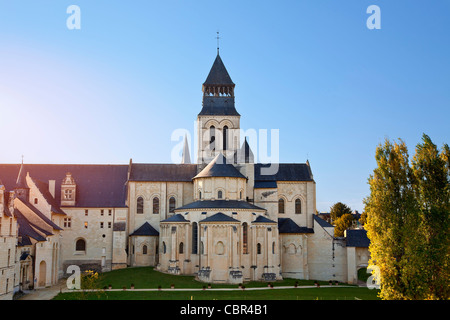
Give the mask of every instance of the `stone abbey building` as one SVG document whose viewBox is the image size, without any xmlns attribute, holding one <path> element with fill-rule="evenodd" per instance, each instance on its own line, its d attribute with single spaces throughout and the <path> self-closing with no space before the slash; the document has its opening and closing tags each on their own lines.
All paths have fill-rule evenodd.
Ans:
<svg viewBox="0 0 450 320">
<path fill-rule="evenodd" d="M 267 164 L 254 163 L 254 156 L 246 139 L 240 136 L 240 115 L 235 106 L 234 91 L 235 87 L 218 53 L 203 87 L 203 104 L 197 119 L 198 136 L 197 164 L 191 164 L 188 145 L 186 139 L 182 164 L 151 164 L 131 162 L 123 165 L 0 164 L 0 299 L 10 299 L 15 291 L 52 285 L 65 276 L 69 265 L 79 265 L 82 270 L 91 269 L 105 271 L 128 267 L 151 266 L 162 272 L 175 274 L 194 275 L 201 281 L 213 283 L 241 283 L 252 280 L 271 281 L 287 278 L 327 280 L 355 283 L 358 268 L 366 266 L 369 258 L 367 237 L 364 230 L 348 230 L 345 238 L 334 238 L 334 227 L 316 215 L 316 185 L 309 162 L 292 164 L 278 163 L 275 171 Z"/>
</svg>

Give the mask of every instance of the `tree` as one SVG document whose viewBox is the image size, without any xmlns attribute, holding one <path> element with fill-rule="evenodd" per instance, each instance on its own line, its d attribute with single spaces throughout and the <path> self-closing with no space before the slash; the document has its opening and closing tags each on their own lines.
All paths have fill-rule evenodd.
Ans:
<svg viewBox="0 0 450 320">
<path fill-rule="evenodd" d="M 450 226 L 450 188 L 449 149 L 448 145 L 444 145 L 441 154 L 428 135 L 423 134 L 422 143 L 416 146 L 416 153 L 412 162 L 412 170 L 414 177 L 413 188 L 418 208 L 418 216 L 420 240 L 416 249 L 417 260 L 425 282 L 421 287 L 425 289 L 423 293 L 425 298 L 434 299 L 447 299 L 449 295 L 449 284 L 450 274 L 449 270 L 450 240 L 448 233 Z"/>
<path fill-rule="evenodd" d="M 333 223 L 344 214 L 351 214 L 352 212 L 351 208 L 341 202 L 336 202 L 330 209 L 330 216 L 333 222 Z"/>
<path fill-rule="evenodd" d="M 364 200 L 366 216 L 365 228 L 371 242 L 369 248 L 371 255 L 370 264 L 378 266 L 381 283 L 380 297 L 384 299 L 448 299 L 449 259 L 449 243 L 448 234 L 450 209 L 449 204 L 449 183 L 448 146 L 445 145 L 441 154 L 428 136 L 424 135 L 422 144 L 417 145 L 415 156 L 410 166 L 406 144 L 402 140 L 392 143 L 386 140 L 384 144 L 377 147 L 375 155 L 377 166 L 369 179 L 370 195 Z"/>
<path fill-rule="evenodd" d="M 390 143 L 387 139 L 384 144 L 377 147 L 375 156 L 377 167 L 369 178 L 370 194 L 365 200 L 365 209 L 367 216 L 365 227 L 370 241 L 369 250 L 372 256 L 369 263 L 378 267 L 381 280 L 381 289 L 380 296 L 384 299 L 403 299 L 406 285 L 402 280 L 402 269 L 407 259 L 405 255 L 405 241 L 408 235 L 405 223 L 413 205 L 413 195 L 410 186 L 410 178 L 411 174 L 407 148 L 403 141 Z"/>
<path fill-rule="evenodd" d="M 337 237 L 343 237 L 344 235 L 344 231 L 350 228 L 352 225 L 354 218 L 352 214 L 350 213 L 345 213 L 336 220 L 335 223 L 334 236 Z"/>
</svg>

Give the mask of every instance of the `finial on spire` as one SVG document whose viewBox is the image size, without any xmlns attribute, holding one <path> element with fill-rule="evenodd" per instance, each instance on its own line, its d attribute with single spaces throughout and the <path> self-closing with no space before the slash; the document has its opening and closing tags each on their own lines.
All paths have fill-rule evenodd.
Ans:
<svg viewBox="0 0 450 320">
<path fill-rule="evenodd" d="M 219 39 L 220 41 L 219 31 L 217 31 L 217 37 L 216 35 L 217 43 L 217 53 L 219 56 Z"/>
</svg>

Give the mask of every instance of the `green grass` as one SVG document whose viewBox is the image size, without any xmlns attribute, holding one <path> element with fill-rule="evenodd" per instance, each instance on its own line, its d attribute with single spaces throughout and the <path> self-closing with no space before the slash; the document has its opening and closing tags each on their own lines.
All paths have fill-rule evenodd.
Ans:
<svg viewBox="0 0 450 320">
<path fill-rule="evenodd" d="M 352 287 L 337 287 L 335 288 L 285 289 L 261 290 L 213 291 L 209 290 L 201 291 L 124 291 L 104 292 L 100 297 L 92 294 L 86 296 L 87 300 L 189 300 L 355 300 L 359 299 L 364 300 L 378 300 L 376 290 L 370 290 L 366 288 Z M 63 293 L 57 295 L 53 300 L 75 300 L 79 299 L 78 293 Z"/>
<path fill-rule="evenodd" d="M 221 291 L 206 290 L 202 291 L 173 291 L 169 289 L 172 283 L 177 288 L 203 288 L 206 284 L 195 280 L 194 276 L 178 276 L 161 273 L 148 267 L 121 269 L 101 274 L 98 289 L 110 286 L 114 289 L 121 289 L 125 286 L 128 290 L 133 283 L 136 289 L 156 289 L 160 286 L 167 290 L 157 291 L 109 291 L 93 293 L 60 293 L 53 300 L 158 300 L 243 300 L 351 300 L 359 299 L 366 300 L 377 300 L 377 290 L 370 290 L 366 288 L 352 287 L 341 287 L 337 286 L 330 288 L 294 288 L 295 281 L 300 286 L 313 285 L 315 280 L 307 280 L 287 279 L 271 283 L 275 286 L 292 286 L 292 289 L 243 290 Z M 248 282 L 244 284 L 246 288 L 267 287 L 267 282 Z M 237 285 L 221 284 L 212 284 L 212 288 L 237 288 Z M 328 285 L 328 282 L 319 281 L 320 285 Z"/>
<path fill-rule="evenodd" d="M 129 288 L 133 283 L 136 289 L 156 289 L 159 285 L 163 288 L 170 288 L 171 284 L 175 284 L 175 288 L 201 288 L 208 284 L 195 280 L 194 276 L 173 275 L 163 273 L 153 270 L 153 267 L 138 267 L 134 268 L 128 268 L 111 271 L 101 274 L 101 280 L 98 288 L 103 288 L 111 285 L 113 289 L 121 289 L 124 287 Z M 281 281 L 271 282 L 275 286 L 294 286 L 295 282 L 298 282 L 298 285 L 314 285 L 314 280 L 285 279 Z M 254 287 L 266 287 L 269 283 L 256 281 L 243 283 L 247 288 Z M 236 288 L 239 286 L 235 284 L 212 284 L 212 288 Z M 319 284 L 324 285 L 329 283 L 325 281 L 319 281 Z"/>
</svg>

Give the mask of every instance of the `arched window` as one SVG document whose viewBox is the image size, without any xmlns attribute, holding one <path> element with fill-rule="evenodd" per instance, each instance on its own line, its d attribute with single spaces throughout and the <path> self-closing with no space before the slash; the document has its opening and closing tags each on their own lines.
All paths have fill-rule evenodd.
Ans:
<svg viewBox="0 0 450 320">
<path fill-rule="evenodd" d="M 170 213 L 174 213 L 174 212 L 176 205 L 176 201 L 174 197 L 171 197 L 169 200 L 169 211 Z"/>
<path fill-rule="evenodd" d="M 242 226 L 243 236 L 243 253 L 246 254 L 248 253 L 248 227 L 247 223 L 244 222 Z"/>
<path fill-rule="evenodd" d="M 160 208 L 159 203 L 159 199 L 158 197 L 154 197 L 153 200 L 153 214 L 159 214 Z"/>
<path fill-rule="evenodd" d="M 228 128 L 229 127 L 225 126 L 223 128 L 223 150 L 227 150 L 228 134 Z"/>
<path fill-rule="evenodd" d="M 223 193 L 220 189 L 218 192 L 218 199 L 222 199 L 223 195 Z"/>
<path fill-rule="evenodd" d="M 137 205 L 137 211 L 135 211 L 139 214 L 142 214 L 144 211 L 144 199 L 142 197 L 138 197 L 136 207 Z"/>
<path fill-rule="evenodd" d="M 86 251 L 86 243 L 84 239 L 78 239 L 76 242 L 76 251 Z"/>
<path fill-rule="evenodd" d="M 198 226 L 196 222 L 194 222 L 192 226 L 192 254 L 197 254 L 198 252 Z"/>
<path fill-rule="evenodd" d="M 212 126 L 210 128 L 210 150 L 215 151 L 215 128 L 216 127 Z"/>
<path fill-rule="evenodd" d="M 259 242 L 257 245 L 257 254 L 261 254 L 261 245 Z"/>
<path fill-rule="evenodd" d="M 224 255 L 225 253 L 225 248 L 223 242 L 219 241 L 216 245 L 215 250 L 216 255 Z"/>
<path fill-rule="evenodd" d="M 295 214 L 301 214 L 301 201 L 298 197 L 295 201 Z"/>
<path fill-rule="evenodd" d="M 278 202 L 278 212 L 281 214 L 285 213 L 285 202 L 283 198 L 280 198 Z"/>
<path fill-rule="evenodd" d="M 161 243 L 163 244 L 163 254 L 166 254 L 166 246 L 165 242 Z"/>
<path fill-rule="evenodd" d="M 272 254 L 275 254 L 275 245 L 276 245 L 274 241 L 272 244 Z"/>
<path fill-rule="evenodd" d="M 239 198 L 242 199 L 242 189 L 239 194 Z"/>
<path fill-rule="evenodd" d="M 146 255 L 147 253 L 147 249 L 148 249 L 146 245 L 144 245 L 142 249 L 142 254 Z"/>
<path fill-rule="evenodd" d="M 202 197 L 202 192 L 200 190 L 199 192 L 199 197 L 200 201 Z"/>
<path fill-rule="evenodd" d="M 184 252 L 184 246 L 183 242 L 180 242 L 179 247 L 179 254 L 183 254 Z"/>
</svg>

